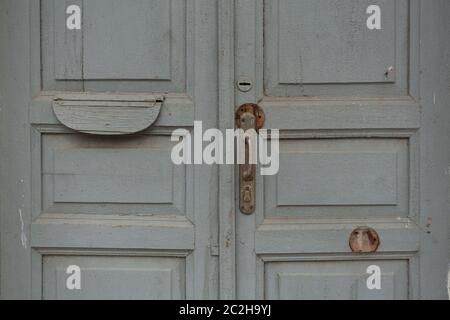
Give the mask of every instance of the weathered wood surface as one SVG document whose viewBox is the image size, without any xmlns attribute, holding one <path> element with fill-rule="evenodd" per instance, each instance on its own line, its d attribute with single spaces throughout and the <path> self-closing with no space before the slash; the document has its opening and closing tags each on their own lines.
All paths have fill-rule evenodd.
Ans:
<svg viewBox="0 0 450 320">
<path fill-rule="evenodd" d="M 235 58 L 234 63 L 235 81 L 244 75 L 253 82 L 253 89 L 246 92 L 236 91 L 236 106 L 250 102 L 258 102 L 266 114 L 265 127 L 280 129 L 280 171 L 277 176 L 256 178 L 256 212 L 249 217 L 236 211 L 236 298 L 241 299 L 315 299 L 345 298 L 354 299 L 389 299 L 446 298 L 445 283 L 447 272 L 447 225 L 449 176 L 444 174 L 449 162 L 448 141 L 449 137 L 448 42 L 448 1 L 378 1 L 382 14 L 382 29 L 374 31 L 367 28 L 365 11 L 371 1 L 345 1 L 337 7 L 333 1 L 298 1 L 294 0 L 262 1 L 236 0 L 234 34 Z M 351 231 L 358 226 L 371 226 L 380 236 L 380 245 L 376 253 L 367 256 L 353 254 L 348 244 Z M 370 290 L 355 275 L 365 275 L 365 268 L 372 264 L 380 266 L 383 281 L 382 290 Z"/>
<path fill-rule="evenodd" d="M 348 2 L 329 15 L 331 0 L 309 4 L 293 0 L 274 1 L 224 0 L 173 0 L 170 5 L 160 0 L 140 0 L 124 4 L 119 0 L 85 0 L 83 35 L 65 29 L 64 1 L 0 0 L 0 205 L 1 299 L 12 298 L 213 298 L 336 298 L 447 298 L 448 247 L 449 133 L 449 1 L 397 1 L 379 0 L 384 20 L 381 32 L 364 30 L 364 6 L 369 0 Z M 235 209 L 234 166 L 190 166 L 171 173 L 162 152 L 169 150 L 168 136 L 174 127 L 190 128 L 194 119 L 203 121 L 205 127 L 232 128 L 234 106 L 259 101 L 267 116 L 266 126 L 282 129 L 280 147 L 286 160 L 278 180 L 257 177 L 257 213 L 247 217 Z M 130 92 L 165 93 L 164 108 L 146 134 L 117 137 L 78 134 L 60 126 L 52 110 L 54 93 L 78 91 L 109 92 L 108 96 L 81 97 L 77 92 L 64 97 L 74 114 L 86 116 L 79 108 L 94 110 L 96 127 L 103 118 L 104 109 L 147 108 L 158 100 Z M 354 255 L 348 246 L 348 237 L 353 228 L 366 224 L 377 230 L 382 244 L 374 255 Z M 81 292 L 65 290 L 66 266 L 78 263 L 88 281 Z M 382 291 L 367 290 L 364 281 L 368 264 L 378 264 L 382 270 Z M 242 75 L 253 81 L 253 89 L 242 93 L 233 86 Z M 112 3 L 119 9 L 111 14 L 101 8 Z M 297 17 L 312 14 L 311 5 L 319 14 L 318 19 Z M 385 78 L 384 70 L 393 63 L 394 71 Z M 116 98 L 113 92 L 127 92 L 126 99 Z M 127 13 L 138 18 L 121 24 Z M 339 35 L 348 40 L 349 45 L 335 42 Z M 82 35 L 84 40 L 84 59 L 80 56 Z M 308 19 L 315 24 L 299 29 Z M 153 44 L 149 51 L 140 38 Z M 100 46 L 112 33 L 113 41 Z M 334 58 L 351 58 L 333 64 Z M 374 186 L 387 188 L 375 194 Z M 133 55 L 123 64 L 122 56 Z M 127 112 L 113 119 L 129 117 Z M 140 17 L 156 17 L 144 22 Z M 97 43 L 98 34 L 106 36 Z M 353 20 L 348 24 L 349 11 Z"/>
<path fill-rule="evenodd" d="M 218 235 L 217 166 L 172 167 L 170 134 L 174 128 L 190 128 L 196 118 L 209 128 L 217 127 L 218 112 L 217 59 L 217 1 L 203 0 L 185 1 L 139 0 L 124 4 L 121 0 L 61 1 L 1 0 L 0 5 L 0 141 L 1 299 L 81 298 L 164 298 L 213 299 L 218 297 Z M 82 30 L 66 30 L 64 10 L 68 4 L 80 4 L 83 14 Z M 82 291 L 68 290 L 65 286 L 67 264 L 78 264 L 82 271 Z M 117 136 L 105 135 L 137 132 L 150 127 L 140 134 Z M 60 121 L 78 131 L 73 131 L 62 125 Z"/>
<path fill-rule="evenodd" d="M 147 95 L 135 95 L 128 94 L 124 95 L 112 94 L 68 94 L 55 97 L 53 105 L 53 110 L 56 116 L 61 123 L 70 128 L 79 132 L 102 135 L 111 135 L 132 134 L 144 130 L 153 124 L 156 120 L 160 112 L 163 100 L 163 96 Z"/>
</svg>

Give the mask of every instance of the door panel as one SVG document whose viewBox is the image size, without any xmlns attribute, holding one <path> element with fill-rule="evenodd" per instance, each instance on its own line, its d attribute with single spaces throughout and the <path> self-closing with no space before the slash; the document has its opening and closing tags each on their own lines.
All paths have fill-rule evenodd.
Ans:
<svg viewBox="0 0 450 320">
<path fill-rule="evenodd" d="M 347 1 L 340 3 L 330 0 L 306 1 L 266 0 L 264 4 L 264 42 L 265 92 L 271 96 L 295 96 L 316 95 L 325 96 L 334 95 L 348 96 L 389 95 L 407 95 L 408 47 L 408 28 L 409 22 L 408 1 L 376 1 L 382 12 L 382 29 L 374 31 L 366 27 L 367 14 L 366 9 L 374 3 L 370 1 Z M 386 73 L 391 66 L 392 70 Z"/>
<path fill-rule="evenodd" d="M 41 4 L 42 30 L 42 42 L 43 88 L 47 90 L 71 90 L 78 91 L 84 87 L 86 91 L 110 91 L 175 92 L 186 93 L 187 78 L 187 57 L 192 47 L 192 22 L 187 21 L 192 16 L 193 1 L 179 0 L 164 1 L 150 0 L 133 0 L 130 5 L 120 1 L 97 0 L 87 1 L 69 1 L 43 0 Z M 70 30 L 65 27 L 67 15 L 66 7 L 77 3 L 82 10 L 83 21 L 81 30 Z"/>
<path fill-rule="evenodd" d="M 167 137 L 163 136 L 109 137 L 84 136 L 69 134 L 44 134 L 41 138 L 41 152 L 35 152 L 36 162 L 42 159 L 42 183 L 43 205 L 45 212 L 54 213 L 62 212 L 67 213 L 75 213 L 79 212 L 97 214 L 110 214 L 119 213 L 123 215 L 131 214 L 148 215 L 158 214 L 186 216 L 186 200 L 191 199 L 192 195 L 186 187 L 186 167 L 173 165 L 171 161 L 168 161 L 173 143 L 167 141 Z M 36 166 L 36 170 L 40 171 L 40 167 Z"/>
<path fill-rule="evenodd" d="M 264 177 L 264 185 L 265 217 L 319 218 L 392 217 L 407 216 L 409 191 L 408 185 L 409 165 L 410 153 L 407 139 L 388 139 L 342 138 L 340 139 L 284 139 L 280 145 L 280 169 L 277 175 Z"/>
<path fill-rule="evenodd" d="M 353 299 L 378 300 L 406 299 L 408 295 L 408 262 L 403 260 L 378 260 L 377 263 L 384 272 L 381 275 L 382 288 L 378 291 L 368 293 L 366 285 L 366 262 L 357 261 L 346 261 L 330 262 L 326 261 L 318 262 L 268 262 L 266 267 L 265 282 L 266 286 L 265 290 L 267 299 L 304 299 L 349 300 Z"/>
<path fill-rule="evenodd" d="M 326 298 L 371 299 L 408 299 L 418 296 L 418 258 L 421 254 L 418 203 L 418 134 L 420 127 L 419 105 L 409 88 L 414 87 L 416 74 L 408 76 L 409 71 L 417 69 L 414 62 L 416 35 L 408 32 L 408 25 L 416 23 L 413 4 L 407 1 L 378 1 L 382 14 L 382 30 L 369 30 L 366 25 L 368 1 L 347 1 L 338 5 L 333 1 L 292 1 L 288 0 L 266 1 L 237 1 L 236 16 L 236 80 L 245 75 L 254 81 L 254 91 L 236 94 L 237 105 L 258 100 L 266 115 L 265 128 L 280 129 L 280 170 L 276 176 L 257 177 L 257 209 L 253 215 L 237 214 L 237 294 L 239 298 L 294 299 Z M 360 226 L 370 226 L 379 234 L 380 245 L 375 253 L 362 255 L 351 251 L 349 241 L 351 231 Z M 380 266 L 383 285 L 381 290 L 371 290 L 366 286 L 367 268 L 372 265 Z M 264 74 L 257 68 L 264 65 Z"/>
<path fill-rule="evenodd" d="M 181 299 L 185 298 L 185 260 L 180 258 L 142 257 L 89 257 L 75 256 L 71 257 L 53 256 L 46 256 L 43 260 L 43 299 L 97 299 L 101 297 L 105 299 Z M 66 267 L 72 264 L 77 264 L 82 270 L 83 276 L 80 290 L 68 291 L 66 287 Z"/>
</svg>

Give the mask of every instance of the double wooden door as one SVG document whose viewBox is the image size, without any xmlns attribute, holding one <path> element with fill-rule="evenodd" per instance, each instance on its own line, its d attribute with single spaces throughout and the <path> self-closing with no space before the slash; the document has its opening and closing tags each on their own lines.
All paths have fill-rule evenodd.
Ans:
<svg viewBox="0 0 450 320">
<path fill-rule="evenodd" d="M 448 152 L 449 121 L 448 38 L 450 6 L 445 1 L 287 0 L 65 0 L 7 0 L 0 2 L 1 178 L 1 295 L 5 298 L 68 299 L 110 298 L 179 299 L 237 298 L 296 299 L 393 299 L 444 298 L 448 252 Z M 172 131 L 179 128 L 193 130 L 194 121 L 202 121 L 203 128 L 234 129 L 234 110 L 243 103 L 256 103 L 265 111 L 265 128 L 280 129 L 279 173 L 271 176 L 256 175 L 254 214 L 246 215 L 239 211 L 240 186 L 238 165 L 176 165 L 171 162 Z M 361 227 L 376 231 L 379 244 L 374 252 L 353 253 L 348 243 L 352 232 Z M 381 287 L 373 289 L 366 284 L 374 265 L 380 271 Z M 67 286 L 73 266 L 80 267 L 81 288 Z"/>
</svg>

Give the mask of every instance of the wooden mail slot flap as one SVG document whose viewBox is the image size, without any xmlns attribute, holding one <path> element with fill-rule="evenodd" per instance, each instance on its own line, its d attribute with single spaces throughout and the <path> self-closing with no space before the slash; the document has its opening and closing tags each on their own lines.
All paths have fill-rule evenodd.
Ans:
<svg viewBox="0 0 450 320">
<path fill-rule="evenodd" d="M 98 93 L 78 93 L 74 94 L 64 94 L 55 96 L 53 104 L 53 110 L 58 120 L 67 127 L 74 130 L 85 133 L 101 135 L 117 135 L 132 134 L 143 130 L 151 126 L 156 120 L 160 112 L 164 97 L 159 95 L 136 94 Z"/>
</svg>

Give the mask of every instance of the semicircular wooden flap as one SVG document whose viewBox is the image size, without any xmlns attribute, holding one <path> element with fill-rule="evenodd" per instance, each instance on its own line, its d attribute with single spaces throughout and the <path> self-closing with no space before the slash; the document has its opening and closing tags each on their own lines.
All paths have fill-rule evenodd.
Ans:
<svg viewBox="0 0 450 320">
<path fill-rule="evenodd" d="M 63 94 L 55 97 L 53 103 L 53 110 L 58 120 L 67 127 L 80 132 L 101 135 L 119 135 L 130 134 L 142 131 L 151 126 L 156 120 L 160 112 L 164 97 L 157 95 L 138 94 L 96 93 L 75 93 L 73 94 Z"/>
</svg>

